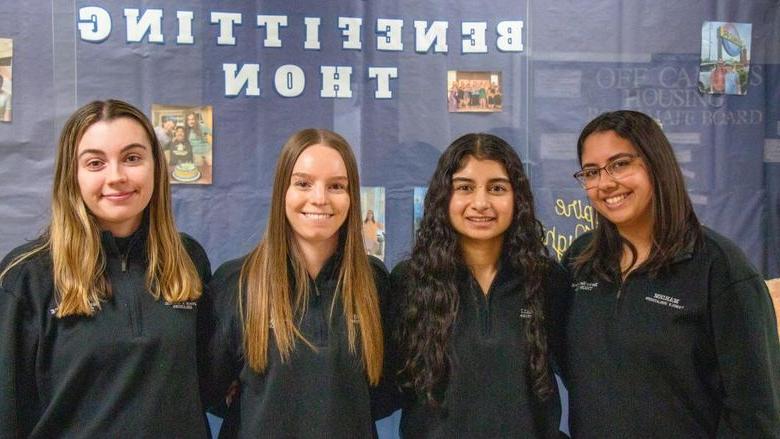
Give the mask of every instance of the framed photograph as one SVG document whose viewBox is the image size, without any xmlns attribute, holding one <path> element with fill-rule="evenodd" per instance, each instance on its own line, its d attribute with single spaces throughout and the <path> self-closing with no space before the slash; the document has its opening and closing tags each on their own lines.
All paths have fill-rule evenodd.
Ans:
<svg viewBox="0 0 780 439">
<path fill-rule="evenodd" d="M 385 255 L 386 238 L 385 233 L 385 187 L 361 187 L 362 230 L 364 243 L 367 254 L 372 255 L 384 261 Z"/>
<path fill-rule="evenodd" d="M 0 122 L 12 122 L 12 70 L 13 48 L 13 40 L 9 38 L 0 38 Z"/>
<path fill-rule="evenodd" d="M 168 165 L 170 181 L 176 184 L 212 184 L 213 130 L 213 111 L 211 106 L 181 106 L 154 104 L 152 108 L 152 121 L 156 135 L 164 151 Z"/>
<path fill-rule="evenodd" d="M 501 72 L 456 71 L 451 69 L 447 75 L 447 106 L 449 112 L 502 112 L 502 91 Z"/>
<path fill-rule="evenodd" d="M 747 93 L 751 53 L 752 27 L 751 23 L 710 22 L 704 22 L 702 29 L 702 46 L 698 84 L 699 90 L 703 93 L 737 95 L 743 95 Z"/>
</svg>

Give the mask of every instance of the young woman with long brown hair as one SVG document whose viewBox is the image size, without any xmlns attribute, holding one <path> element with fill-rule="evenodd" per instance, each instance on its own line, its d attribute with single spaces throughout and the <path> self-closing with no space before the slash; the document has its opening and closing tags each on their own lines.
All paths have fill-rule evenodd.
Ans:
<svg viewBox="0 0 780 439">
<path fill-rule="evenodd" d="M 467 134 L 455 140 L 441 156 L 425 197 L 425 210 L 410 259 L 399 264 L 391 275 L 394 293 L 401 298 L 397 314 L 400 384 L 405 391 L 402 411 L 401 432 L 404 437 L 557 437 L 560 418 L 560 405 L 550 360 L 552 331 L 547 298 L 553 291 L 567 289 L 566 276 L 562 269 L 548 258 L 543 241 L 543 230 L 534 213 L 533 197 L 520 158 L 507 142 L 490 134 Z"/>
<path fill-rule="evenodd" d="M 383 335 L 380 314 L 380 299 L 388 283 L 386 270 L 380 261 L 366 255 L 362 236 L 359 181 L 356 161 L 348 143 L 336 133 L 322 129 L 306 129 L 293 134 L 283 147 L 276 166 L 269 219 L 263 239 L 249 255 L 226 263 L 218 269 L 211 285 L 215 308 L 215 332 L 209 344 L 209 384 L 211 402 L 220 399 L 234 380 L 238 380 L 238 395 L 227 415 L 223 430 L 242 437 L 370 437 L 374 430 L 372 408 L 376 416 L 388 414 L 371 402 L 381 378 L 383 367 Z"/>
<path fill-rule="evenodd" d="M 598 214 L 598 227 L 574 242 L 563 259 L 573 276 L 573 290 L 560 312 L 566 316 L 566 353 L 563 363 L 570 396 L 571 434 L 581 438 L 670 437 L 780 437 L 780 350 L 773 308 L 765 283 L 734 243 L 700 224 L 693 209 L 672 147 L 657 122 L 641 112 L 622 110 L 602 114 L 585 126 L 577 142 L 581 169 L 576 174 Z"/>
<path fill-rule="evenodd" d="M 199 398 L 196 354 L 197 302 L 210 275 L 209 261 L 197 241 L 178 233 L 173 220 L 166 162 L 150 121 L 137 109 L 119 100 L 89 102 L 74 113 L 65 124 L 57 150 L 49 227 L 37 240 L 14 250 L 2 263 L 0 279 L 0 437 L 119 437 L 156 435 L 168 437 L 206 437 L 208 433 Z"/>
</svg>

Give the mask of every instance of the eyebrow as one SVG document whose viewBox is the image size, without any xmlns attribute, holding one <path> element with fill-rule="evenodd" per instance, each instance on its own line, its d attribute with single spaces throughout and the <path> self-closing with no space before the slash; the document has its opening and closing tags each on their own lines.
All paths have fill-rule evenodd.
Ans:
<svg viewBox="0 0 780 439">
<path fill-rule="evenodd" d="M 499 178 L 494 178 L 488 179 L 487 183 L 493 183 L 500 182 L 511 183 L 511 182 L 508 178 L 502 177 L 497 177 Z M 470 178 L 464 177 L 453 177 L 452 179 L 452 183 L 461 182 L 475 182 L 475 180 Z"/>
<path fill-rule="evenodd" d="M 629 152 L 620 152 L 608 158 L 606 162 L 608 164 L 618 159 L 628 156 L 634 156 L 634 154 Z M 582 166 L 583 169 L 587 167 L 598 167 L 598 165 L 597 164 L 589 163 L 584 163 Z"/>
<path fill-rule="evenodd" d="M 145 145 L 138 143 L 134 143 L 124 146 L 120 152 L 120 153 L 124 153 L 128 150 L 135 148 L 148 149 Z M 86 154 L 90 154 L 105 155 L 105 151 L 98 149 L 86 149 L 79 154 L 79 158 Z"/>
<path fill-rule="evenodd" d="M 300 172 L 295 172 L 290 176 L 293 177 L 310 178 L 314 178 L 311 174 Z M 348 180 L 347 176 L 334 176 L 336 177 L 331 177 L 327 179 L 329 180 Z"/>
</svg>

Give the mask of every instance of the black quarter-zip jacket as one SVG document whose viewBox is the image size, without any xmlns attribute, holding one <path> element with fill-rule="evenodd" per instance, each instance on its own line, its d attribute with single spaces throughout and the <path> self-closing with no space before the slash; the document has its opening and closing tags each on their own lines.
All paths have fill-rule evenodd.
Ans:
<svg viewBox="0 0 780 439">
<path fill-rule="evenodd" d="M 691 246 L 655 277 L 639 269 L 629 274 L 622 285 L 605 281 L 581 270 L 573 280 L 571 292 L 559 302 L 559 313 L 566 316 L 565 381 L 570 394 L 571 432 L 574 438 L 708 438 L 713 437 L 780 438 L 780 351 L 773 307 L 764 282 L 735 245 L 716 233 L 705 228 L 701 244 Z M 593 238 L 587 234 L 575 241 L 564 258 L 568 266 Z"/>
<path fill-rule="evenodd" d="M 451 438 L 558 437 L 561 410 L 557 389 L 546 401 L 539 401 L 532 389 L 528 360 L 528 344 L 524 330 L 531 313 L 524 305 L 525 290 L 523 275 L 502 261 L 497 274 L 486 296 L 472 274 L 464 265 L 454 274 L 459 296 L 459 305 L 448 347 L 451 363 L 451 368 L 440 408 L 433 408 L 410 394 L 404 395 L 402 406 L 401 433 L 404 438 Z M 409 260 L 397 265 L 391 276 L 392 289 L 398 294 L 407 294 L 410 286 Z M 544 282 L 545 297 L 555 290 L 568 288 L 568 281 L 564 270 L 554 262 Z M 398 310 L 395 314 L 400 317 L 404 310 Z M 549 314 L 544 321 L 552 321 Z"/>
<path fill-rule="evenodd" d="M 340 255 L 336 254 L 327 261 L 316 278 L 310 281 L 310 294 L 305 314 L 296 316 L 296 322 L 303 336 L 316 347 L 316 352 L 301 341 L 297 341 L 290 358 L 282 363 L 273 335 L 269 333 L 268 363 L 263 373 L 254 372 L 243 358 L 243 329 L 237 301 L 240 271 L 246 257 L 226 262 L 216 272 L 210 288 L 214 306 L 214 333 L 209 343 L 208 356 L 207 400 L 213 405 L 223 398 L 231 382 L 237 379 L 240 384 L 238 401 L 233 403 L 224 421 L 220 437 L 365 438 L 375 436 L 374 418 L 386 416 L 391 409 L 376 406 L 387 399 L 378 394 L 385 386 L 369 387 L 360 352 L 350 353 L 340 299 L 336 292 Z M 387 271 L 380 260 L 370 257 L 380 301 L 384 305 L 389 283 Z"/>
<path fill-rule="evenodd" d="M 26 260 L 8 273 L 0 290 L 0 437 L 67 437 L 71 438 L 176 437 L 198 438 L 208 436 L 198 390 L 196 346 L 197 303 L 189 302 L 170 304 L 154 298 L 145 287 L 146 258 L 145 254 L 146 226 L 142 227 L 128 238 L 116 238 L 104 231 L 101 238 L 106 261 L 106 273 L 112 292 L 93 316 L 55 317 L 56 301 L 52 273 L 52 262 L 48 252 L 42 252 Z M 184 234 L 182 239 L 204 283 L 210 279 L 210 267 L 206 254 L 198 243 Z M 13 250 L 2 264 L 3 268 L 16 255 L 32 248 L 32 243 Z"/>
</svg>

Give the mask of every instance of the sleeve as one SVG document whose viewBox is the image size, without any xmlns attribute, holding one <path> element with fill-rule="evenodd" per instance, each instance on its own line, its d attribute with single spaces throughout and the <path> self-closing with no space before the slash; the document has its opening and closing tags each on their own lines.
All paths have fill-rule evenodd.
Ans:
<svg viewBox="0 0 780 439">
<path fill-rule="evenodd" d="M 19 409 L 17 382 L 17 367 L 20 354 L 17 350 L 20 329 L 19 319 L 20 313 L 20 305 L 17 297 L 4 289 L 0 287 L 0 335 L 0 384 L 0 437 L 16 437 L 20 433 L 18 421 Z"/>
<path fill-rule="evenodd" d="M 765 285 L 757 274 L 749 278 L 731 283 L 711 293 L 710 319 L 721 379 L 721 395 L 723 407 L 719 421 L 717 437 L 749 437 L 780 438 L 780 345 L 773 306 Z"/>
<path fill-rule="evenodd" d="M 400 402 L 397 394 L 395 361 L 395 352 L 393 340 L 394 329 L 394 307 L 396 291 L 391 286 L 389 274 L 383 263 L 376 258 L 370 257 L 374 273 L 377 290 L 379 296 L 384 342 L 383 370 L 381 379 L 378 385 L 370 389 L 371 397 L 371 410 L 373 419 L 378 420 L 389 416 L 400 407 Z"/>
<path fill-rule="evenodd" d="M 238 317 L 237 295 L 238 275 L 227 275 L 223 266 L 217 272 L 212 280 L 204 290 L 204 294 L 199 305 L 198 325 L 199 351 L 199 365 L 202 401 L 207 409 L 224 408 L 225 397 L 232 383 L 238 379 L 243 363 L 240 358 L 241 330 Z"/>
</svg>

